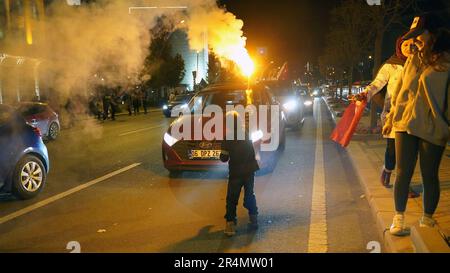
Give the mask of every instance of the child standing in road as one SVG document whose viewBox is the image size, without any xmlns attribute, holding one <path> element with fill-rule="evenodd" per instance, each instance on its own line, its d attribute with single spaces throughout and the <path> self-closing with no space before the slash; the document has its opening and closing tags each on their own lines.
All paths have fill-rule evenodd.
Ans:
<svg viewBox="0 0 450 273">
<path fill-rule="evenodd" d="M 245 128 L 244 123 L 241 122 L 237 112 L 228 112 L 227 117 L 232 114 L 234 122 L 234 126 L 227 126 L 227 130 L 226 134 L 232 136 L 231 140 L 223 140 L 220 157 L 222 162 L 229 162 L 229 174 L 226 204 L 226 212 L 225 216 L 226 222 L 226 226 L 224 233 L 229 236 L 235 235 L 235 227 L 237 222 L 236 215 L 236 209 L 240 194 L 241 188 L 244 187 L 244 207 L 249 211 L 250 229 L 258 229 L 257 217 L 258 213 L 254 191 L 254 174 L 259 168 L 258 164 L 255 157 L 255 153 L 252 141 L 249 139 L 248 132 Z M 246 132 L 244 140 L 238 140 L 237 133 L 239 127 Z"/>
</svg>

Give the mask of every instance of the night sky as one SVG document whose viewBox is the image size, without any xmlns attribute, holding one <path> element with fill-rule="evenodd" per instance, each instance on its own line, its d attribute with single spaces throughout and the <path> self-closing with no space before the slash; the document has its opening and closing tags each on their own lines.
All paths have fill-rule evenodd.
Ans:
<svg viewBox="0 0 450 273">
<path fill-rule="evenodd" d="M 253 53 L 257 47 L 268 47 L 268 57 L 278 62 L 288 61 L 293 66 L 298 67 L 307 61 L 311 61 L 315 62 L 324 48 L 325 35 L 328 29 L 329 17 L 329 12 L 337 3 L 337 1 L 323 0 L 280 0 L 276 1 L 264 0 L 221 0 L 220 3 L 226 6 L 227 10 L 231 12 L 244 21 L 244 35 L 248 38 L 247 43 L 247 48 Z"/>
</svg>

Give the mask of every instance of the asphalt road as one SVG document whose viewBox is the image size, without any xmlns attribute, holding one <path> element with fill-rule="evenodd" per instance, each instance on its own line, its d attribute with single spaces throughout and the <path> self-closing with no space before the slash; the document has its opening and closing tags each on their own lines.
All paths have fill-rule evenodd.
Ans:
<svg viewBox="0 0 450 273">
<path fill-rule="evenodd" d="M 242 206 L 242 196 L 238 210 L 238 234 L 230 239 L 223 234 L 227 172 L 184 172 L 181 177 L 171 178 L 163 167 L 161 157 L 161 143 L 162 137 L 170 122 L 159 113 L 135 116 L 119 116 L 116 121 L 99 122 L 91 120 L 81 122 L 71 129 L 62 131 L 58 140 L 47 143 L 51 161 L 51 169 L 45 189 L 36 199 L 25 201 L 17 200 L 10 196 L 0 196 L 0 252 L 70 252 L 67 247 L 68 242 L 77 241 L 81 247 L 81 252 L 310 252 L 320 251 L 333 252 L 369 252 L 366 247 L 370 241 L 380 241 L 367 201 L 360 197 L 363 193 L 346 151 L 328 140 L 334 125 L 323 101 L 316 99 L 315 104 L 315 115 L 306 119 L 299 131 L 288 131 L 286 149 L 280 157 L 273 173 L 256 177 L 255 188 L 260 215 L 260 229 L 255 232 L 247 231 L 247 212 Z"/>
</svg>

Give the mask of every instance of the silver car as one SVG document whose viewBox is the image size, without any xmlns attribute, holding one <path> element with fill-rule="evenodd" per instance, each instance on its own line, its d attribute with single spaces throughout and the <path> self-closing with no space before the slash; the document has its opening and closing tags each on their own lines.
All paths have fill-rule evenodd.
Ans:
<svg viewBox="0 0 450 273">
<path fill-rule="evenodd" d="M 60 125 L 58 115 L 48 104 L 40 102 L 23 102 L 19 104 L 18 109 L 28 124 L 39 129 L 42 136 L 50 140 L 55 140 L 59 134 L 60 129 Z"/>
</svg>

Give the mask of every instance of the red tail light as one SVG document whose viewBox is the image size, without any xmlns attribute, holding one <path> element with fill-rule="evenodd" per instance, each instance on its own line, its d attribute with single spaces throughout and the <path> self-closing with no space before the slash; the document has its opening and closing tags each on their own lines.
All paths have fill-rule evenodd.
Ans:
<svg viewBox="0 0 450 273">
<path fill-rule="evenodd" d="M 41 132 L 39 128 L 35 127 L 32 126 L 33 131 L 40 137 L 42 137 L 42 136 Z"/>
</svg>

